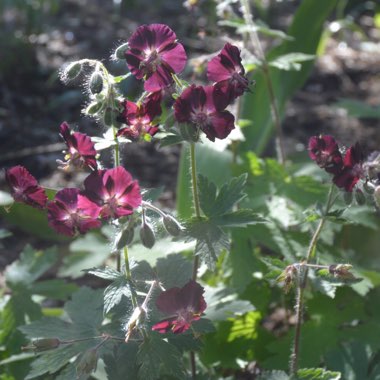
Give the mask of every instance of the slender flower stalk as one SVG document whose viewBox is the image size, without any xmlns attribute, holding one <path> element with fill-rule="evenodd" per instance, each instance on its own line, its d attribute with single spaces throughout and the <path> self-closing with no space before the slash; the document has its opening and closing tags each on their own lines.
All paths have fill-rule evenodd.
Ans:
<svg viewBox="0 0 380 380">
<path fill-rule="evenodd" d="M 253 21 L 249 3 L 248 0 L 240 0 L 240 2 L 245 21 L 249 28 L 249 36 L 254 49 L 262 64 L 262 70 L 264 75 L 268 90 L 270 100 L 271 104 L 272 115 L 276 130 L 277 136 L 276 140 L 278 159 L 282 165 L 286 159 L 284 147 L 284 138 L 282 129 L 280 116 L 276 99 L 272 80 L 270 76 L 269 66 L 262 48 L 261 43 L 256 31 L 256 28 Z"/>
<path fill-rule="evenodd" d="M 297 292 L 295 310 L 296 308 L 296 322 L 294 340 L 290 361 L 290 371 L 291 375 L 295 375 L 298 369 L 299 356 L 301 329 L 303 321 L 304 301 L 304 292 L 306 287 L 308 271 L 309 261 L 312 260 L 315 254 L 317 243 L 326 221 L 326 217 L 336 198 L 333 197 L 334 184 L 330 188 L 328 195 L 325 211 L 310 241 L 306 258 L 303 263 L 304 270 L 299 273 L 299 278 L 297 284 Z"/>
<path fill-rule="evenodd" d="M 125 269 L 125 274 L 128 281 L 131 282 L 132 280 L 132 276 L 130 266 L 128 250 L 128 248 L 127 246 L 123 248 L 124 259 Z M 131 299 L 133 307 L 136 308 L 138 305 L 136 294 L 134 290 L 132 288 L 131 290 Z"/>
</svg>

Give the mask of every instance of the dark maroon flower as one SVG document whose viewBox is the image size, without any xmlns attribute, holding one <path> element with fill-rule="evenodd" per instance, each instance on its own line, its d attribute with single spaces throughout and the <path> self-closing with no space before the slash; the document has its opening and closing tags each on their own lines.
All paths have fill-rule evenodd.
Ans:
<svg viewBox="0 0 380 380">
<path fill-rule="evenodd" d="M 167 290 L 161 293 L 157 299 L 156 305 L 159 310 L 165 314 L 170 315 L 170 317 L 159 322 L 152 327 L 152 330 L 164 333 L 171 331 L 176 334 L 184 332 L 190 328 L 192 322 L 200 319 L 202 313 L 203 313 L 207 306 L 203 296 L 204 288 L 196 282 L 191 280 L 181 288 L 175 287 Z"/>
<path fill-rule="evenodd" d="M 336 141 L 332 136 L 328 135 L 322 136 L 314 136 L 309 139 L 309 144 L 308 149 L 310 158 L 316 162 L 319 167 L 324 168 L 328 172 L 334 174 L 340 172 L 343 164 L 343 160 L 338 145 Z"/>
<path fill-rule="evenodd" d="M 97 153 L 94 147 L 94 143 L 92 142 L 90 137 L 84 134 L 77 132 L 71 133 L 69 126 L 65 121 L 60 126 L 60 133 L 62 137 L 67 145 L 68 149 L 65 156 L 65 162 L 59 161 L 61 168 L 67 170 L 71 165 L 77 167 L 89 166 L 92 170 L 97 168 L 96 155 Z"/>
<path fill-rule="evenodd" d="M 333 180 L 336 186 L 340 188 L 344 188 L 346 191 L 351 192 L 356 184 L 364 175 L 363 163 L 364 157 L 362 150 L 358 143 L 348 149 L 343 159 L 343 166 L 341 170 L 334 175 Z"/>
<path fill-rule="evenodd" d="M 229 112 L 223 109 L 227 106 L 226 100 L 222 93 L 214 86 L 201 86 L 191 85 L 182 92 L 181 96 L 177 98 L 174 107 L 176 120 L 181 123 L 189 123 L 202 130 L 210 141 L 215 141 L 215 138 L 222 139 L 227 137 L 234 127 L 234 116 Z"/>
<path fill-rule="evenodd" d="M 53 201 L 49 202 L 47 206 L 48 212 L 48 219 L 49 225 L 59 233 L 69 236 L 73 236 L 78 232 L 82 234 L 86 233 L 88 230 L 100 227 L 101 223 L 98 219 L 100 208 L 82 195 L 80 193 L 79 189 L 73 188 L 66 188 L 57 192 Z M 81 204 L 86 204 L 85 208 L 81 207 Z M 80 202 L 84 200 L 85 198 L 85 202 Z"/>
<path fill-rule="evenodd" d="M 215 86 L 217 86 L 229 100 L 230 102 L 240 96 L 246 91 L 248 90 L 249 81 L 245 75 L 245 71 L 241 61 L 240 50 L 235 46 L 227 43 L 219 54 L 208 63 L 207 72 L 207 76 L 210 81 L 216 82 Z"/>
<path fill-rule="evenodd" d="M 45 208 L 47 201 L 47 197 L 45 191 L 42 187 L 38 185 L 36 178 L 32 176 L 26 168 L 22 166 L 16 166 L 6 170 L 5 174 L 6 180 L 8 184 L 11 189 L 11 193 L 15 201 L 27 204 L 37 208 Z"/>
<path fill-rule="evenodd" d="M 128 171 L 119 165 L 118 167 L 106 170 L 99 170 L 92 173 L 84 180 L 85 191 L 83 193 L 86 197 L 81 198 L 80 205 L 83 209 L 88 208 L 87 201 L 94 202 L 101 208 L 100 217 L 105 219 L 116 218 L 132 214 L 134 209 L 141 204 L 142 199 L 138 182 L 134 180 Z"/>
<path fill-rule="evenodd" d="M 155 92 L 144 99 L 143 103 L 139 104 L 126 100 L 124 104 L 124 111 L 122 115 L 123 121 L 129 126 L 118 131 L 118 136 L 124 136 L 133 139 L 146 138 L 146 135 L 154 136 L 154 135 L 158 130 L 158 125 L 153 120 L 162 113 L 161 104 L 161 93 Z"/>
<path fill-rule="evenodd" d="M 184 69 L 186 62 L 186 54 L 183 46 L 177 42 L 177 37 L 173 30 L 166 25 L 162 24 L 153 24 L 149 25 L 143 25 L 138 28 L 128 41 L 129 49 L 126 51 L 125 56 L 130 71 L 135 75 L 137 79 L 145 79 L 144 87 L 146 91 L 152 92 L 157 91 L 172 84 L 173 82 L 172 74 L 180 73 Z"/>
</svg>

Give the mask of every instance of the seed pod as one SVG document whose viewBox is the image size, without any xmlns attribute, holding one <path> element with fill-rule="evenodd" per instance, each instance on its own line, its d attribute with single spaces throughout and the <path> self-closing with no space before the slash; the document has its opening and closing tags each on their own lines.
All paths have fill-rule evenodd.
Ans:
<svg viewBox="0 0 380 380">
<path fill-rule="evenodd" d="M 89 88 L 92 94 L 98 94 L 102 91 L 103 87 L 103 78 L 102 74 L 98 71 L 94 71 L 91 76 L 90 79 L 89 84 Z"/>
<path fill-rule="evenodd" d="M 355 192 L 355 199 L 358 205 L 364 205 L 366 203 L 366 199 L 364 193 L 359 189 L 358 188 Z"/>
<path fill-rule="evenodd" d="M 343 195 L 344 200 L 345 204 L 349 206 L 350 205 L 351 205 L 353 198 L 352 192 L 349 192 L 345 191 Z"/>
<path fill-rule="evenodd" d="M 105 125 L 109 127 L 113 125 L 113 112 L 112 108 L 108 107 L 107 108 L 104 113 L 103 117 L 103 121 Z"/>
<path fill-rule="evenodd" d="M 96 348 L 92 348 L 88 350 L 82 355 L 76 368 L 78 377 L 91 374 L 92 372 L 96 371 L 98 358 L 98 354 Z"/>
<path fill-rule="evenodd" d="M 380 186 L 377 186 L 374 191 L 374 192 L 373 196 L 376 204 L 379 209 L 380 207 Z"/>
<path fill-rule="evenodd" d="M 44 339 L 39 339 L 32 341 L 32 344 L 35 350 L 38 352 L 44 351 L 57 348 L 61 343 L 61 341 L 57 338 L 42 338 Z"/>
<path fill-rule="evenodd" d="M 116 237 L 115 245 L 117 249 L 118 250 L 119 250 L 130 244 L 133 240 L 134 234 L 134 228 L 126 227 L 128 228 L 126 228 L 118 233 Z"/>
<path fill-rule="evenodd" d="M 163 224 L 167 232 L 171 235 L 175 237 L 179 236 L 179 235 L 181 232 L 181 226 L 175 218 L 170 215 L 166 214 L 163 218 Z"/>
<path fill-rule="evenodd" d="M 114 54 L 115 58 L 121 60 L 125 59 L 125 53 L 128 49 L 129 48 L 128 43 L 125 43 L 121 45 L 116 49 Z"/>
<path fill-rule="evenodd" d="M 141 242 L 142 243 L 144 247 L 149 248 L 149 249 L 153 247 L 155 243 L 155 236 L 154 232 L 152 228 L 148 223 L 144 222 L 143 222 L 141 226 L 140 232 L 140 236 Z"/>
<path fill-rule="evenodd" d="M 82 64 L 78 62 L 73 62 L 69 64 L 64 71 L 64 76 L 69 80 L 73 80 L 78 77 L 82 70 Z"/>
<path fill-rule="evenodd" d="M 103 106 L 103 102 L 93 102 L 86 108 L 84 112 L 89 115 L 96 115 L 101 110 Z"/>
</svg>

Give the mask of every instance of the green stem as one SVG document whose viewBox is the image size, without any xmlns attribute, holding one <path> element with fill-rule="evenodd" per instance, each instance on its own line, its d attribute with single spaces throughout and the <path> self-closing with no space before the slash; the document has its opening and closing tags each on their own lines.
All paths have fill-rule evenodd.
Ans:
<svg viewBox="0 0 380 380">
<path fill-rule="evenodd" d="M 278 159 L 282 165 L 286 159 L 284 147 L 284 138 L 281 123 L 280 115 L 275 95 L 273 83 L 270 75 L 268 62 L 267 62 L 260 40 L 256 31 L 256 27 L 253 20 L 248 0 L 239 0 L 242 7 L 244 18 L 246 23 L 249 27 L 249 36 L 254 49 L 256 54 L 262 63 L 262 70 L 267 86 L 271 105 L 271 109 L 273 120 L 275 127 L 277 136 L 276 139 L 276 144 Z"/>
<path fill-rule="evenodd" d="M 132 276 L 131 272 L 129 259 L 128 248 L 124 246 L 123 251 L 124 256 L 125 274 L 127 279 L 131 284 L 132 280 Z M 134 291 L 131 286 L 131 298 L 133 307 L 135 308 L 138 306 L 137 297 L 135 291 Z"/>
<path fill-rule="evenodd" d="M 317 243 L 326 221 L 326 217 L 334 201 L 332 197 L 334 186 L 333 184 L 329 191 L 328 197 L 324 214 L 319 223 L 310 241 L 305 261 L 304 262 L 305 266 L 303 272 L 300 272 L 298 281 L 297 290 L 296 303 L 295 307 L 296 311 L 296 322 L 294 340 L 293 347 L 290 359 L 290 371 L 291 375 L 296 375 L 298 368 L 299 356 L 301 329 L 303 321 L 304 299 L 304 292 L 306 287 L 308 270 L 307 264 L 314 257 Z"/>
<path fill-rule="evenodd" d="M 196 219 L 200 219 L 201 215 L 199 198 L 197 182 L 197 171 L 196 166 L 195 147 L 195 143 L 190 143 L 190 158 L 191 172 L 192 186 L 193 202 Z M 195 281 L 197 277 L 197 273 L 199 264 L 199 255 L 194 255 L 192 279 Z"/>
</svg>

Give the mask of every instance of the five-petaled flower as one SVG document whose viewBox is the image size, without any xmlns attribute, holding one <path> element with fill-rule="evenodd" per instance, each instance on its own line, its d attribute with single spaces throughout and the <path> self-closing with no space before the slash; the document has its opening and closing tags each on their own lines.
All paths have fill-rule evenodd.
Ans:
<svg viewBox="0 0 380 380">
<path fill-rule="evenodd" d="M 337 187 L 345 189 L 348 192 L 352 192 L 358 181 L 365 176 L 363 163 L 364 157 L 361 147 L 357 144 L 349 148 L 343 156 L 340 151 L 337 143 L 333 137 L 328 135 L 323 136 L 314 136 L 309 139 L 309 155 L 320 167 L 325 169 L 329 173 L 333 174 L 333 182 Z"/>
<path fill-rule="evenodd" d="M 179 73 L 184 69 L 187 57 L 183 45 L 177 42 L 177 37 L 173 30 L 166 25 L 162 24 L 141 25 L 133 34 L 128 41 L 129 49 L 126 51 L 125 56 L 129 69 L 136 78 L 145 80 L 144 87 L 146 91 L 152 92 L 160 90 L 172 84 L 173 80 L 172 75 Z"/>
<path fill-rule="evenodd" d="M 174 107 L 176 120 L 181 123 L 189 123 L 203 131 L 209 140 L 215 141 L 215 138 L 222 139 L 227 137 L 234 127 L 234 116 L 228 111 L 224 109 L 228 104 L 228 100 L 218 88 L 214 86 L 201 86 L 191 85 L 182 92 L 181 96 L 177 98 Z"/>
<path fill-rule="evenodd" d="M 241 61 L 240 50 L 235 46 L 229 43 L 227 43 L 219 54 L 208 63 L 207 72 L 207 76 L 210 81 L 216 82 L 215 86 L 218 87 L 229 100 L 231 102 L 246 91 L 248 90 L 249 82 L 245 75 L 245 71 Z"/>
<path fill-rule="evenodd" d="M 81 208 L 86 209 L 92 208 L 94 203 L 100 208 L 100 217 L 104 219 L 117 218 L 132 214 L 134 209 L 140 206 L 142 199 L 140 189 L 138 182 L 134 180 L 129 172 L 121 166 L 111 169 L 94 171 L 85 179 L 84 183 L 85 191 L 82 193 L 86 196 L 81 199 L 80 204 Z"/>
<path fill-rule="evenodd" d="M 146 97 L 142 103 L 137 104 L 128 100 L 124 101 L 124 111 L 122 114 L 122 121 L 126 123 L 128 126 L 119 130 L 118 132 L 118 136 L 124 136 L 133 140 L 136 140 L 140 138 L 144 139 L 147 135 L 152 136 L 158 132 L 158 125 L 153 120 L 162 113 L 161 104 L 161 92 L 155 92 Z"/>
<path fill-rule="evenodd" d="M 176 334 L 184 332 L 190 328 L 192 322 L 200 319 L 202 313 L 203 313 L 207 306 L 203 296 L 204 288 L 196 282 L 191 280 L 181 288 L 175 287 L 162 292 L 158 297 L 156 301 L 156 306 L 161 312 L 171 316 L 155 324 L 152 328 L 152 330 L 164 333 L 171 331 Z"/>
<path fill-rule="evenodd" d="M 341 169 L 343 161 L 342 156 L 339 150 L 339 146 L 333 136 L 327 135 L 322 136 L 314 136 L 309 139 L 309 143 L 308 147 L 309 153 L 310 158 L 316 162 L 318 166 L 325 169 L 329 173 L 333 174 L 338 173 Z"/>
<path fill-rule="evenodd" d="M 358 143 L 348 149 L 345 154 L 343 160 L 343 165 L 340 171 L 334 175 L 333 180 L 336 186 L 340 188 L 344 188 L 346 191 L 351 192 L 357 183 L 364 175 L 363 163 L 364 157 L 362 150 Z"/>
<path fill-rule="evenodd" d="M 93 204 L 81 194 L 79 189 L 73 188 L 64 188 L 56 193 L 54 200 L 48 203 L 47 207 L 48 211 L 48 219 L 49 225 L 59 233 L 69 236 L 73 236 L 78 232 L 82 234 L 86 233 L 88 230 L 100 227 L 101 221 L 97 219 L 101 210 L 97 205 Z M 86 206 L 82 208 L 81 203 Z M 86 202 L 81 202 L 84 198 Z"/>
<path fill-rule="evenodd" d="M 6 170 L 5 174 L 6 180 L 11 190 L 11 193 L 15 201 L 18 202 L 27 204 L 37 208 L 45 208 L 47 201 L 47 197 L 45 191 L 38 183 L 35 177 L 31 175 L 25 167 L 19 165 Z"/>
<path fill-rule="evenodd" d="M 67 145 L 68 149 L 65 155 L 65 162 L 61 161 L 57 161 L 62 169 L 67 170 L 70 166 L 79 167 L 87 166 L 94 170 L 97 168 L 96 155 L 97 153 L 95 149 L 94 144 L 91 140 L 91 138 L 85 134 L 78 132 L 71 133 L 69 126 L 65 121 L 60 126 L 60 134 L 64 140 Z"/>
</svg>

